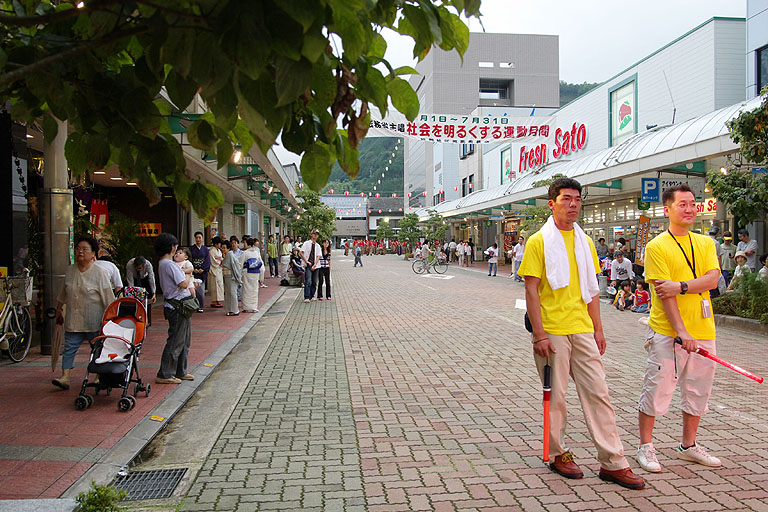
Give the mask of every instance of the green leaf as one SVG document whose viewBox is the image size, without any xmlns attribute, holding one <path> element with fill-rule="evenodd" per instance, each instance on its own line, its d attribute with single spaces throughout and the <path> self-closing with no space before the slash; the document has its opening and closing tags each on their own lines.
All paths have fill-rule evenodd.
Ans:
<svg viewBox="0 0 768 512">
<path fill-rule="evenodd" d="M 312 69 L 312 74 L 310 86 L 314 92 L 314 96 L 317 102 L 325 106 L 330 106 L 335 100 L 337 92 L 337 82 L 332 70 L 326 66 L 316 65 Z"/>
<path fill-rule="evenodd" d="M 173 185 L 177 200 L 188 209 L 193 209 L 199 218 L 203 219 L 204 225 L 208 226 L 214 219 L 219 208 L 225 203 L 225 199 L 219 187 L 201 182 L 197 181 L 182 181 Z"/>
<path fill-rule="evenodd" d="M 312 74 L 312 66 L 310 62 L 303 58 L 297 62 L 286 58 L 279 58 L 276 62 L 276 67 L 275 86 L 278 100 L 276 106 L 282 106 L 291 103 L 304 93 L 309 86 Z"/>
<path fill-rule="evenodd" d="M 103 169 L 109 160 L 111 151 L 110 146 L 105 137 L 96 135 L 85 134 L 74 132 L 69 135 L 65 144 L 65 155 L 68 165 L 76 176 L 84 172 L 90 172 Z"/>
<path fill-rule="evenodd" d="M 463 22 L 459 16 L 451 15 L 451 19 L 453 24 L 453 30 L 454 44 L 457 51 L 463 59 L 464 54 L 468 48 L 470 36 L 470 31 L 468 26 Z"/>
<path fill-rule="evenodd" d="M 240 144 L 241 150 L 243 155 L 247 155 L 254 143 L 254 139 L 249 129 L 242 120 L 238 119 L 232 131 L 235 140 Z"/>
<path fill-rule="evenodd" d="M 312 123 L 305 120 L 293 119 L 288 129 L 284 129 L 281 135 L 281 138 L 284 148 L 298 155 L 304 152 L 307 147 L 314 142 L 314 135 Z"/>
<path fill-rule="evenodd" d="M 216 139 L 212 125 L 207 121 L 203 119 L 198 119 L 190 125 L 187 131 L 187 136 L 190 143 L 195 148 L 211 152 L 214 152 L 216 143 Z"/>
<path fill-rule="evenodd" d="M 361 55 L 365 52 L 366 42 L 366 29 L 357 15 L 355 11 L 351 10 L 348 6 L 337 4 L 333 10 L 333 24 L 329 28 L 340 36 L 343 42 L 344 57 L 353 63 Z"/>
<path fill-rule="evenodd" d="M 171 64 L 176 72 L 183 77 L 187 79 L 192 67 L 192 58 L 195 47 L 195 32 L 191 29 L 176 29 L 170 28 L 167 39 L 161 50 L 163 60 Z"/>
<path fill-rule="evenodd" d="M 322 30 L 322 25 L 315 27 L 304 35 L 301 54 L 313 63 L 317 62 L 319 58 L 323 55 L 330 44 L 328 38 L 323 35 Z"/>
<path fill-rule="evenodd" d="M 403 66 L 396 68 L 394 71 L 395 75 L 415 75 L 420 74 L 418 71 L 413 68 L 409 66 Z"/>
<path fill-rule="evenodd" d="M 303 181 L 313 190 L 320 191 L 327 181 L 330 175 L 334 161 L 328 145 L 317 141 L 315 144 L 309 147 L 302 157 L 300 167 Z"/>
<path fill-rule="evenodd" d="M 233 147 L 231 141 L 227 139 L 220 139 L 216 146 L 217 163 L 219 169 L 223 168 L 227 166 L 233 153 Z"/>
<path fill-rule="evenodd" d="M 241 118 L 253 134 L 259 139 L 270 144 L 274 143 L 276 136 L 268 125 L 265 117 L 256 106 L 258 103 L 256 84 L 251 83 L 246 77 L 240 77 L 240 80 L 235 80 L 234 84 L 238 100 L 238 110 Z"/>
<path fill-rule="evenodd" d="M 368 49 L 367 55 L 370 57 L 374 57 L 376 58 L 383 59 L 386 52 L 387 46 L 386 40 L 384 38 L 380 33 L 375 33 L 372 41 Z"/>
<path fill-rule="evenodd" d="M 278 8 L 284 11 L 291 18 L 300 24 L 303 28 L 306 33 L 313 24 L 318 16 L 321 16 L 323 8 L 322 4 L 316 0 L 292 0 L 277 2 Z"/>
<path fill-rule="evenodd" d="M 393 78 L 387 85 L 387 90 L 392 99 L 392 103 L 399 112 L 403 113 L 411 122 L 417 117 L 419 112 L 419 101 L 417 95 L 408 82 L 400 78 Z"/>
<path fill-rule="evenodd" d="M 165 83 L 170 99 L 179 110 L 184 110 L 189 106 L 197 91 L 198 87 L 194 80 L 185 78 L 178 73 L 172 70 L 167 77 Z"/>
<path fill-rule="evenodd" d="M 355 179 L 360 171 L 359 150 L 353 147 L 349 141 L 347 130 L 338 130 L 338 136 L 336 144 L 338 161 L 340 166 L 351 179 Z"/>
<path fill-rule="evenodd" d="M 357 88 L 362 98 L 373 102 L 384 116 L 388 109 L 387 97 L 387 81 L 379 70 L 363 62 L 364 59 L 360 59 L 357 66 L 358 78 Z"/>
<path fill-rule="evenodd" d="M 58 124 L 52 115 L 46 114 L 43 118 L 42 125 L 44 137 L 46 141 L 50 144 L 54 140 L 58 133 Z"/>
</svg>

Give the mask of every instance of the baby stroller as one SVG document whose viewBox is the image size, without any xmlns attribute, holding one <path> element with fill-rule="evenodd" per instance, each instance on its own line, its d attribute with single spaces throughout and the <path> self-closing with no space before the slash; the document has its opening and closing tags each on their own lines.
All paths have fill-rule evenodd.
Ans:
<svg viewBox="0 0 768 512">
<path fill-rule="evenodd" d="M 95 395 L 104 389 L 109 396 L 113 388 L 123 389 L 122 395 L 118 403 L 118 411 L 125 412 L 131 410 L 136 404 L 135 396 L 141 391 L 148 397 L 150 393 L 150 385 L 142 383 L 138 369 L 138 361 L 147 326 L 147 315 L 145 306 L 142 300 L 132 297 L 122 297 L 117 299 L 108 306 L 102 318 L 101 334 L 89 342 L 91 349 L 90 359 L 80 393 L 74 402 L 76 410 L 83 410 L 90 407 L 94 401 L 94 396 L 85 392 L 92 387 Z M 87 381 L 90 373 L 96 374 L 97 378 L 91 382 Z M 128 392 L 131 382 L 135 383 L 132 396 Z"/>
</svg>

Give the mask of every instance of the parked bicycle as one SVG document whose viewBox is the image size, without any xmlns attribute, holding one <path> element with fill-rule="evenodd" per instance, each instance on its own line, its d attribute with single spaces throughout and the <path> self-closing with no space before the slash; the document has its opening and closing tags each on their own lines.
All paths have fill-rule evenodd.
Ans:
<svg viewBox="0 0 768 512">
<path fill-rule="evenodd" d="M 3 302 L 3 306 L 0 312 L 0 350 L 5 350 L 13 362 L 21 362 L 29 352 L 32 334 L 32 322 L 28 307 L 31 300 L 31 284 L 32 278 L 26 275 L 2 278 L 3 288 L 0 292 L 0 298 Z"/>
<path fill-rule="evenodd" d="M 421 258 L 415 260 L 412 265 L 412 270 L 417 274 L 430 273 L 430 269 L 441 275 L 446 272 L 448 268 L 448 264 L 442 252 L 437 254 L 439 255 L 435 257 L 429 262 Z"/>
</svg>

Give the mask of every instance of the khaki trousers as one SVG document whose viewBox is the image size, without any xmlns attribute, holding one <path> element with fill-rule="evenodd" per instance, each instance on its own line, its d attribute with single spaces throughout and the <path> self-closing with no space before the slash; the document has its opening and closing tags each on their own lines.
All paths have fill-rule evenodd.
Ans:
<svg viewBox="0 0 768 512">
<path fill-rule="evenodd" d="M 550 355 L 549 362 L 551 370 L 550 435 L 550 460 L 568 451 L 563 445 L 562 438 L 566 431 L 567 420 L 566 395 L 570 375 L 574 380 L 588 430 L 598 453 L 598 459 L 602 467 L 607 470 L 617 470 L 630 467 L 623 453 L 623 447 L 617 431 L 615 413 L 610 403 L 604 369 L 593 333 L 579 333 L 570 335 L 547 335 L 558 353 Z M 535 354 L 535 360 L 540 378 L 543 384 L 543 368 L 548 360 Z"/>
</svg>

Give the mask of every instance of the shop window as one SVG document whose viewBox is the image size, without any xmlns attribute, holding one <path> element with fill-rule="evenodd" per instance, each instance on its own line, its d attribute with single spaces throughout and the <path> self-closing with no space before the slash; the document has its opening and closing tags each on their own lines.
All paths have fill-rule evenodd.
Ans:
<svg viewBox="0 0 768 512">
<path fill-rule="evenodd" d="M 768 86 L 768 46 L 761 48 L 756 51 L 757 69 L 756 68 L 757 84 L 757 92 L 759 94 L 763 87 Z"/>
<path fill-rule="evenodd" d="M 490 79 L 481 78 L 479 81 L 479 98 L 482 100 L 506 100 L 511 98 L 512 81 L 508 80 Z"/>
<path fill-rule="evenodd" d="M 466 196 L 467 194 L 467 178 L 463 178 L 462 181 L 462 197 Z"/>
</svg>

